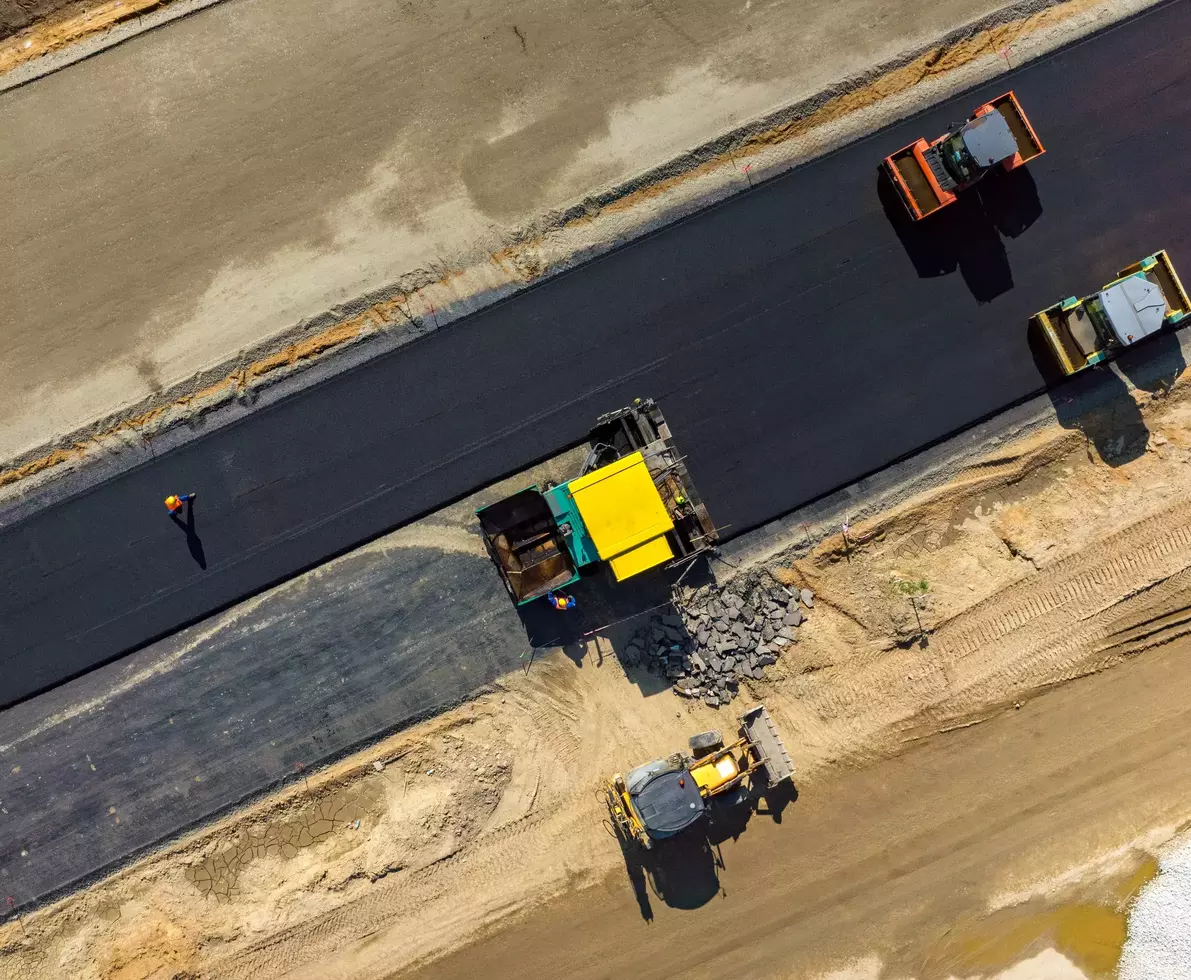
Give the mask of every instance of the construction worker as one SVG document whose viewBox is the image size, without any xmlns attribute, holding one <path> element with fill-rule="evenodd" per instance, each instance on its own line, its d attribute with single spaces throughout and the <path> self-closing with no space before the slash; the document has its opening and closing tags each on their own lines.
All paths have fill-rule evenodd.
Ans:
<svg viewBox="0 0 1191 980">
<path fill-rule="evenodd" d="M 197 494 L 193 492 L 188 494 L 178 495 L 171 494 L 164 501 L 166 507 L 172 515 L 178 515 L 182 510 L 184 504 L 193 501 Z"/>
<path fill-rule="evenodd" d="M 548 593 L 548 600 L 554 609 L 561 611 L 575 609 L 576 601 L 572 595 L 557 595 L 552 591 Z"/>
</svg>

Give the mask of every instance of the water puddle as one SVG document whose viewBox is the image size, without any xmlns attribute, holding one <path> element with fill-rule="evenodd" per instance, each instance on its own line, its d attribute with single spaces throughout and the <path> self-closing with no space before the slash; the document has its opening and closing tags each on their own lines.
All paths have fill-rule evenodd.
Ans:
<svg viewBox="0 0 1191 980">
<path fill-rule="evenodd" d="M 1049 949 L 1057 951 L 1091 980 L 1114 980 L 1127 941 L 1130 909 L 1138 895 L 1158 874 L 1158 860 L 1147 854 L 1138 854 L 1126 867 L 1112 877 L 1083 885 L 1079 895 L 1063 900 L 1037 898 L 958 924 L 928 950 L 917 975 L 922 979 L 997 975 L 1009 965 L 1032 959 Z"/>
</svg>

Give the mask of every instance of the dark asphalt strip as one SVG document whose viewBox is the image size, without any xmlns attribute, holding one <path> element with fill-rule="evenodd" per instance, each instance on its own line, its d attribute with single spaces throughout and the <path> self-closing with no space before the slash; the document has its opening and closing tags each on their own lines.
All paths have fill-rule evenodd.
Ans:
<svg viewBox="0 0 1191 980">
<path fill-rule="evenodd" d="M 1026 317 L 1057 298 L 1090 290 L 1142 255 L 1164 246 L 1186 270 L 1190 263 L 1186 161 L 1191 135 L 1191 103 L 1185 57 L 1191 7 L 1177 1 L 547 282 L 402 350 L 271 407 L 0 532 L 0 704 L 15 703 L 295 574 L 581 438 L 595 416 L 642 393 L 660 398 L 715 518 L 736 532 L 754 527 L 1036 392 L 1043 380 L 1025 337 Z M 1035 194 L 1042 213 L 1014 238 L 1000 235 L 975 196 L 938 217 L 931 238 L 901 236 L 884 209 L 875 174 L 880 157 L 919 135 L 935 136 L 985 99 L 1013 87 L 1048 149 L 1006 205 L 1026 207 Z M 162 497 L 199 490 L 192 537 L 165 518 Z"/>
</svg>

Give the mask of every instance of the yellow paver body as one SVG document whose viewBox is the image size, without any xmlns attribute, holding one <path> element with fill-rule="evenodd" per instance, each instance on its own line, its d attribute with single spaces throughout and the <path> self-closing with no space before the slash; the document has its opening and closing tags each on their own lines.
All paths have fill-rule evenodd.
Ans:
<svg viewBox="0 0 1191 980">
<path fill-rule="evenodd" d="M 568 488 L 600 558 L 608 562 L 618 582 L 673 558 L 673 548 L 664 536 L 674 525 L 658 492 L 641 453 L 636 452 L 570 482 Z"/>
</svg>

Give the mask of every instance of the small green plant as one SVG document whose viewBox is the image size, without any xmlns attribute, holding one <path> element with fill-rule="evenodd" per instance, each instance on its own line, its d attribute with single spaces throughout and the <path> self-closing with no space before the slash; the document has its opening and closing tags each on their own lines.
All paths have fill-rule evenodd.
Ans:
<svg viewBox="0 0 1191 980">
<path fill-rule="evenodd" d="M 895 584 L 897 591 L 909 597 L 918 597 L 926 594 L 929 590 L 929 584 L 925 579 L 913 580 L 908 580 L 898 579 Z"/>
<path fill-rule="evenodd" d="M 921 646 L 925 647 L 927 643 L 926 637 L 917 603 L 917 599 L 926 595 L 929 590 L 929 583 L 924 579 L 895 579 L 894 585 L 897 591 L 906 597 L 911 604 L 921 640 Z"/>
</svg>

